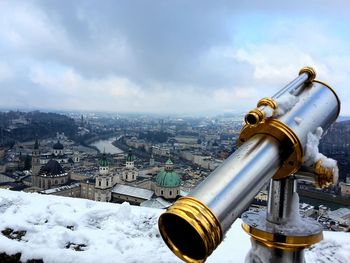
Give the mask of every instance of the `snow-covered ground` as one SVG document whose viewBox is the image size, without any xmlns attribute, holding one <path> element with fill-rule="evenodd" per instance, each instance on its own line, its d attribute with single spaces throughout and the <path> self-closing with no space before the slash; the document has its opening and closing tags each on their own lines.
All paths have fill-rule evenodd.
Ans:
<svg viewBox="0 0 350 263">
<path fill-rule="evenodd" d="M 32 259 L 42 259 L 46 262 L 82 262 L 86 263 L 91 262 L 181 262 L 177 257 L 173 255 L 163 242 L 158 232 L 157 223 L 158 217 L 162 210 L 131 206 L 126 203 L 122 205 L 96 202 L 87 200 L 8 191 L 9 190 L 0 190 L 0 249 L 0 253 L 4 252 L 9 255 L 21 253 L 21 261 Z M 350 262 L 350 233 L 344 233 L 324 232 L 325 240 L 308 250 L 306 254 L 306 262 Z M 227 234 L 226 238 L 216 251 L 208 258 L 207 262 L 244 262 L 245 256 L 250 248 L 249 236 L 245 234 L 241 228 L 241 223 L 238 219 Z"/>
</svg>

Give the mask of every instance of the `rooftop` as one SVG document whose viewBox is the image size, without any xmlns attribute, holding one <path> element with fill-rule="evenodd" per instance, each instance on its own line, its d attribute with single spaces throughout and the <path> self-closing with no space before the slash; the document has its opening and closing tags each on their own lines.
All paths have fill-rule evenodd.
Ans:
<svg viewBox="0 0 350 263">
<path fill-rule="evenodd" d="M 64 170 L 60 164 L 55 160 L 53 160 L 51 159 L 46 165 L 41 168 L 39 174 L 43 176 L 62 176 L 66 175 L 65 171 Z"/>
<path fill-rule="evenodd" d="M 141 188 L 134 187 L 126 185 L 122 185 L 118 184 L 113 188 L 112 192 L 118 194 L 126 195 L 139 198 L 148 200 L 152 197 L 153 193 L 153 191 Z"/>
<path fill-rule="evenodd" d="M 41 191 L 40 193 L 46 194 L 50 194 L 59 192 L 64 191 L 66 190 L 75 188 L 80 187 L 80 184 L 78 183 L 73 183 L 73 184 L 61 186 L 59 187 L 49 189 Z"/>
</svg>

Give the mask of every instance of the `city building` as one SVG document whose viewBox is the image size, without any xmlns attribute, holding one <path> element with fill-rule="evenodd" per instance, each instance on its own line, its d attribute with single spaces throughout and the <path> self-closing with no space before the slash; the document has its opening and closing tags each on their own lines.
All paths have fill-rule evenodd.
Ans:
<svg viewBox="0 0 350 263">
<path fill-rule="evenodd" d="M 348 182 L 346 183 L 343 182 L 339 183 L 339 184 L 341 191 L 341 195 L 345 197 L 350 197 L 350 182 Z"/>
<path fill-rule="evenodd" d="M 159 172 L 156 177 L 155 182 L 155 193 L 158 197 L 162 197 L 166 199 L 175 199 L 180 193 L 181 178 L 180 177 L 174 170 L 174 166 L 173 162 L 169 159 L 168 159 L 165 164 L 164 170 Z"/>
<path fill-rule="evenodd" d="M 135 157 L 130 150 L 126 158 L 126 163 L 125 167 L 122 172 L 122 180 L 126 182 L 132 182 L 136 181 L 139 173 L 137 168 L 135 166 Z"/>
<path fill-rule="evenodd" d="M 105 153 L 104 153 L 101 158 L 99 162 L 99 170 L 98 174 L 95 179 L 95 200 L 98 201 L 106 202 L 110 202 L 112 197 L 111 195 L 113 186 L 114 186 L 114 179 L 112 174 L 110 173 L 109 168 L 109 164 Z"/>
<path fill-rule="evenodd" d="M 38 175 L 39 172 L 41 167 L 40 158 L 40 156 L 41 152 L 40 152 L 38 140 L 36 140 L 33 148 L 32 155 L 32 171 L 33 179 L 34 181 L 34 176 Z M 33 185 L 35 184 L 33 180 Z"/>
<path fill-rule="evenodd" d="M 57 187 L 59 186 L 67 183 L 69 179 L 69 175 L 56 160 L 50 160 L 49 162 L 42 167 L 37 175 L 32 174 L 32 187 L 35 187 L 41 189 L 49 189 L 53 187 Z"/>
</svg>

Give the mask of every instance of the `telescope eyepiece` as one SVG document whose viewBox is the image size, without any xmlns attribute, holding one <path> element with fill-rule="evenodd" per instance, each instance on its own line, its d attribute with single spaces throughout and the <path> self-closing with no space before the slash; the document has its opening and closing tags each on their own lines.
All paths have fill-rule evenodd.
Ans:
<svg viewBox="0 0 350 263">
<path fill-rule="evenodd" d="M 245 120 L 246 124 L 253 126 L 254 126 L 260 123 L 264 118 L 265 117 L 263 112 L 259 109 L 258 108 L 251 110 L 247 115 L 246 113 Z"/>
</svg>

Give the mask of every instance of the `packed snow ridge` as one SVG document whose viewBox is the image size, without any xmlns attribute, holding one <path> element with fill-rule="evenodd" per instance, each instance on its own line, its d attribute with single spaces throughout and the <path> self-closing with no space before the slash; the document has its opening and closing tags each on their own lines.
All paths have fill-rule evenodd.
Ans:
<svg viewBox="0 0 350 263">
<path fill-rule="evenodd" d="M 33 259 L 41 259 L 45 262 L 65 263 L 70 262 L 123 262 L 127 263 L 136 262 L 181 262 L 166 246 L 160 236 L 157 225 L 157 221 L 162 210 L 132 206 L 127 203 L 122 204 L 104 203 L 81 199 L 0 190 L 0 254 L 14 255 L 20 253 L 22 262 Z M 307 262 L 350 262 L 350 233 L 331 233 L 325 232 L 325 240 L 305 252 Z M 241 230 L 241 221 L 237 220 L 228 232 L 223 242 L 208 259 L 207 262 L 243 262 L 250 248 L 250 237 Z"/>
<path fill-rule="evenodd" d="M 308 166 L 310 166 L 314 164 L 318 161 L 320 160 L 322 164 L 323 167 L 328 168 L 333 170 L 334 174 L 334 183 L 337 183 L 338 179 L 339 170 L 337 165 L 337 161 L 333 159 L 327 157 L 321 153 L 320 154 L 318 146 L 323 133 L 323 129 L 319 126 L 314 133 L 310 132 L 307 135 L 306 151 L 304 159 L 304 164 Z"/>
</svg>

